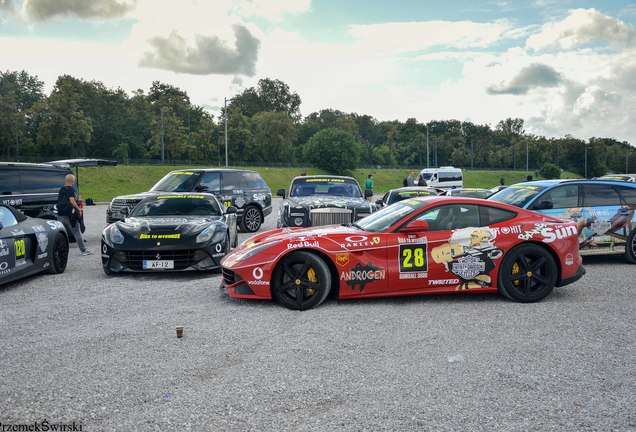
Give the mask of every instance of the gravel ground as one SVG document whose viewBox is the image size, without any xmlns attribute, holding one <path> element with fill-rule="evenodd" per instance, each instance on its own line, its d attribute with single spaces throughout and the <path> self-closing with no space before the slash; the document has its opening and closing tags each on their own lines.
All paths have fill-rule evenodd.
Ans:
<svg viewBox="0 0 636 432">
<path fill-rule="evenodd" d="M 74 244 L 65 274 L 33 277 L 0 288 L 0 424 L 43 422 L 82 424 L 84 430 L 278 430 L 301 431 L 344 430 L 635 430 L 636 424 L 634 266 L 625 264 L 620 257 L 586 258 L 588 274 L 575 284 L 556 290 L 548 299 L 536 304 L 515 304 L 496 295 L 429 296 L 347 301 L 329 300 L 313 311 L 293 312 L 271 303 L 234 300 L 219 293 L 220 275 L 188 273 L 108 277 L 102 272 L 99 254 L 82 257 Z M 105 206 L 87 207 L 88 245 L 99 252 L 99 237 L 105 221 Z M 184 325 L 185 337 L 177 340 L 174 327 Z M 274 214 L 266 220 L 266 229 L 275 226 Z"/>
</svg>

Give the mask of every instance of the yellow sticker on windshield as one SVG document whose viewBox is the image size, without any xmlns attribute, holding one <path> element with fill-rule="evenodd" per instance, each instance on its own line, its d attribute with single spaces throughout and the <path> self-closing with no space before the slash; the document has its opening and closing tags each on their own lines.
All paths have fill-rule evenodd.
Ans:
<svg viewBox="0 0 636 432">
<path fill-rule="evenodd" d="M 205 198 L 204 196 L 200 195 L 166 195 L 164 196 L 157 196 L 156 199 L 201 199 Z"/>
<path fill-rule="evenodd" d="M 304 181 L 308 183 L 311 182 L 321 182 L 342 183 L 345 181 L 342 179 L 335 179 L 323 178 L 319 178 L 317 179 L 307 179 Z"/>
<path fill-rule="evenodd" d="M 176 175 L 194 175 L 194 172 L 174 172 L 171 174 Z"/>
<path fill-rule="evenodd" d="M 520 188 L 534 190 L 538 188 L 537 186 L 519 185 L 514 185 L 510 187 L 513 188 Z"/>
</svg>

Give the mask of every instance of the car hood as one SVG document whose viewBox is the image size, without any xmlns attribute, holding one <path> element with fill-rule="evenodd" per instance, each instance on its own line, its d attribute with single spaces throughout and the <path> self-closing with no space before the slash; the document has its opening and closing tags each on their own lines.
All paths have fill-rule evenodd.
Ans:
<svg viewBox="0 0 636 432">
<path fill-rule="evenodd" d="M 287 200 L 291 206 L 305 207 L 310 209 L 317 208 L 326 208 L 330 207 L 335 208 L 341 208 L 352 209 L 364 206 L 368 206 L 370 202 L 360 197 L 349 197 L 325 195 L 326 196 L 320 196 L 312 195 L 314 196 L 292 197 L 288 197 Z"/>
<path fill-rule="evenodd" d="M 130 217 L 115 223 L 122 233 L 127 233 L 131 235 L 140 234 L 145 234 L 154 232 L 167 233 L 179 233 L 185 236 L 196 235 L 212 224 L 224 222 L 224 216 L 163 216 L 159 217 Z"/>
</svg>

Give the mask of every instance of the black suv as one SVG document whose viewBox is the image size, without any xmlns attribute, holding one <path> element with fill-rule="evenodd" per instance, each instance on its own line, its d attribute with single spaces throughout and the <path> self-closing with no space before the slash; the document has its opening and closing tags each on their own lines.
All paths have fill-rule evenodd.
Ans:
<svg viewBox="0 0 636 432">
<path fill-rule="evenodd" d="M 60 166 L 52 164 L 36 164 L 26 163 L 0 162 L 0 203 L 12 206 L 20 210 L 28 216 L 49 219 L 57 219 L 54 210 L 57 202 L 59 189 L 64 185 L 66 175 L 73 172 L 66 166 Z"/>
<path fill-rule="evenodd" d="M 249 170 L 231 169 L 184 169 L 170 172 L 152 187 L 150 192 L 206 192 L 214 194 L 222 203 L 225 207 L 234 206 L 238 209 L 237 216 L 239 226 L 243 232 L 256 232 L 261 226 L 265 217 L 272 213 L 271 198 L 271 191 L 258 172 Z M 112 223 L 122 219 L 144 198 L 149 194 L 147 192 L 137 194 L 115 197 L 107 209 L 106 216 L 107 223 Z M 124 207 L 127 211 L 121 212 Z"/>
</svg>

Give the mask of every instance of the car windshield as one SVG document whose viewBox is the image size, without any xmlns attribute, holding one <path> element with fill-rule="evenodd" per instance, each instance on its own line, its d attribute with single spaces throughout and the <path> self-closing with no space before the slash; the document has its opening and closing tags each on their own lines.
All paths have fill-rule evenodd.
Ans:
<svg viewBox="0 0 636 432">
<path fill-rule="evenodd" d="M 428 173 L 422 172 L 421 174 L 423 179 L 426 180 L 430 180 L 432 177 L 432 173 Z"/>
<path fill-rule="evenodd" d="M 319 195 L 339 196 L 348 197 L 362 197 L 361 191 L 356 181 L 352 179 L 322 178 L 304 178 L 294 180 L 290 189 L 290 197 L 297 197 Z"/>
<path fill-rule="evenodd" d="M 168 195 L 148 198 L 139 203 L 134 209 L 130 216 L 135 217 L 160 216 L 189 215 L 212 216 L 220 216 L 222 213 L 216 201 L 207 198 L 203 196 L 189 195 Z"/>
<path fill-rule="evenodd" d="M 450 194 L 453 196 L 472 197 L 479 198 L 486 198 L 492 194 L 493 193 L 488 190 L 470 189 L 462 189 Z"/>
<path fill-rule="evenodd" d="M 389 198 L 387 204 L 391 204 L 410 198 L 421 196 L 433 196 L 438 195 L 434 191 L 430 190 L 413 190 L 409 191 L 401 191 L 392 193 Z"/>
<path fill-rule="evenodd" d="M 185 192 L 193 190 L 195 184 L 200 176 L 200 172 L 186 171 L 177 171 L 169 173 L 165 176 L 149 190 L 151 191 L 172 192 Z"/>
<path fill-rule="evenodd" d="M 502 190 L 488 198 L 490 200 L 507 204 L 523 208 L 528 204 L 528 202 L 542 191 L 547 188 L 543 186 L 523 185 L 513 185 Z"/>
<path fill-rule="evenodd" d="M 425 205 L 426 203 L 418 200 L 408 199 L 388 206 L 358 221 L 357 226 L 365 231 L 378 232 L 383 232 L 402 218 Z"/>
</svg>

